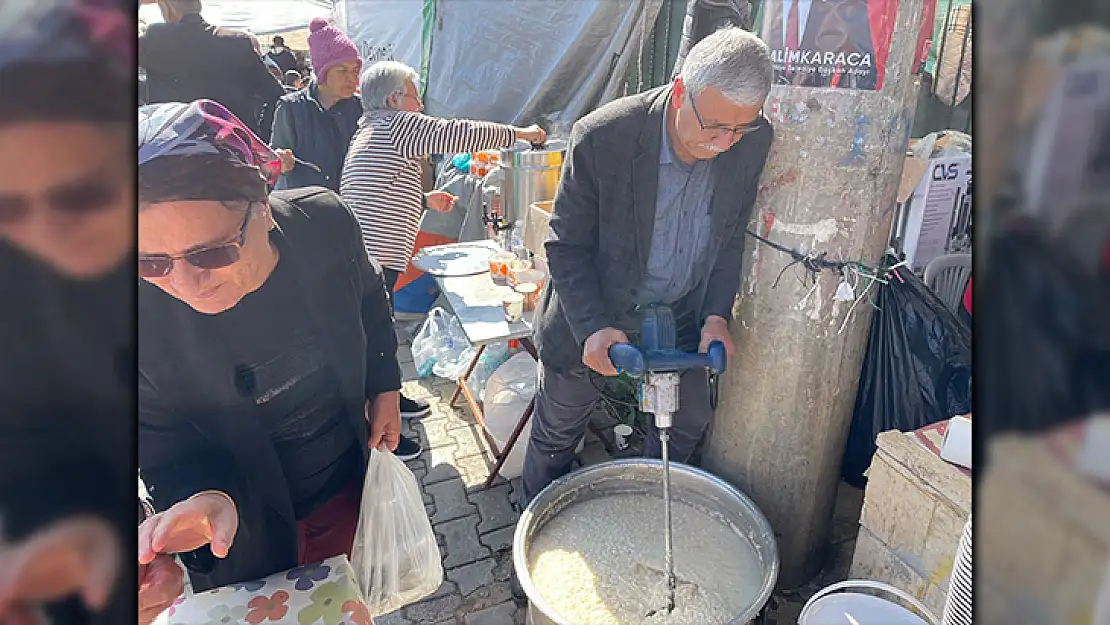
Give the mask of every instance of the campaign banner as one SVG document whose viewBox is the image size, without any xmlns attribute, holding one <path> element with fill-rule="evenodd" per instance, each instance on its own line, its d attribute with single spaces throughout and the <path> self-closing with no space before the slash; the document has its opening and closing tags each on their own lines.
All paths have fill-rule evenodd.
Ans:
<svg viewBox="0 0 1110 625">
<path fill-rule="evenodd" d="M 771 49 L 776 84 L 809 87 L 827 87 L 872 90 L 881 90 L 899 0 L 765 0 L 760 10 L 759 33 Z"/>
</svg>

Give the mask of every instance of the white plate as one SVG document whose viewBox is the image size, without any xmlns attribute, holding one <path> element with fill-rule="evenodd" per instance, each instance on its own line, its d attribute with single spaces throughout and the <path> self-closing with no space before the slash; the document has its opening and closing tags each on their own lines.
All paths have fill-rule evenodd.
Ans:
<svg viewBox="0 0 1110 625">
<path fill-rule="evenodd" d="M 433 276 L 446 277 L 474 275 L 489 271 L 489 258 L 498 251 L 487 245 L 468 243 L 460 243 L 424 248 L 418 252 L 412 261 L 414 267 Z"/>
</svg>

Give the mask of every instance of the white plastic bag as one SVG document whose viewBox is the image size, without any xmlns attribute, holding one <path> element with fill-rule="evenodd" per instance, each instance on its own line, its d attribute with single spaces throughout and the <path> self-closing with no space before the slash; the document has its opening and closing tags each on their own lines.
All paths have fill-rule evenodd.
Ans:
<svg viewBox="0 0 1110 625">
<path fill-rule="evenodd" d="M 351 563 L 372 617 L 386 614 L 429 595 L 438 589 L 444 577 L 438 545 L 428 517 L 416 478 L 404 463 L 384 448 L 371 452 L 364 487 L 359 521 L 353 545 Z"/>
<path fill-rule="evenodd" d="M 475 350 L 470 344 L 461 324 L 456 316 L 447 314 L 448 321 L 445 329 L 438 341 L 439 348 L 435 356 L 435 363 L 432 371 L 436 376 L 448 379 L 455 380 L 463 373 L 473 357 Z"/>
<path fill-rule="evenodd" d="M 442 308 L 436 307 L 429 312 L 427 318 L 412 341 L 412 350 L 415 367 L 419 376 L 424 377 L 431 375 L 436 361 L 436 355 L 439 349 L 439 344 L 446 335 L 450 315 Z"/>
</svg>

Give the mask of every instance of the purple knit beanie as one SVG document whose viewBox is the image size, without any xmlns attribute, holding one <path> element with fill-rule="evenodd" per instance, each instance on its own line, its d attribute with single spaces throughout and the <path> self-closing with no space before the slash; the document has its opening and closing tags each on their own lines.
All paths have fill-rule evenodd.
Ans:
<svg viewBox="0 0 1110 625">
<path fill-rule="evenodd" d="M 348 36 L 339 29 L 329 24 L 328 19 L 321 17 L 316 17 L 309 24 L 310 33 L 307 39 L 311 63 L 317 80 L 322 82 L 325 78 L 328 70 L 336 64 L 354 60 L 360 61 L 358 49 Z"/>
</svg>

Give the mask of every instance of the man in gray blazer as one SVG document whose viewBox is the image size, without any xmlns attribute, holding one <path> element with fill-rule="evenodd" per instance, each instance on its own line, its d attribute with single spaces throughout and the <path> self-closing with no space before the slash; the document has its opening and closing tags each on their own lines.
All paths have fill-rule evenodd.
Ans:
<svg viewBox="0 0 1110 625">
<path fill-rule="evenodd" d="M 774 130 L 760 112 L 774 78 L 768 46 L 749 32 L 729 27 L 706 37 L 691 49 L 672 85 L 614 101 L 581 119 L 574 126 L 545 245 L 551 277 L 536 315 L 535 337 L 542 371 L 524 469 L 522 503 L 526 503 L 549 483 L 570 471 L 575 448 L 599 399 L 600 377 L 617 374 L 608 357 L 608 347 L 634 339 L 640 325 L 640 311 L 655 304 L 667 304 L 676 311 L 679 349 L 704 351 L 712 340 L 722 340 L 730 354 L 734 350 L 727 327 L 739 286 L 745 233 Z M 687 463 L 711 421 L 705 370 L 687 372 L 681 380 L 680 403 L 670 438 L 670 458 Z M 645 456 L 660 457 L 660 443 L 653 431 L 645 442 Z"/>
</svg>

